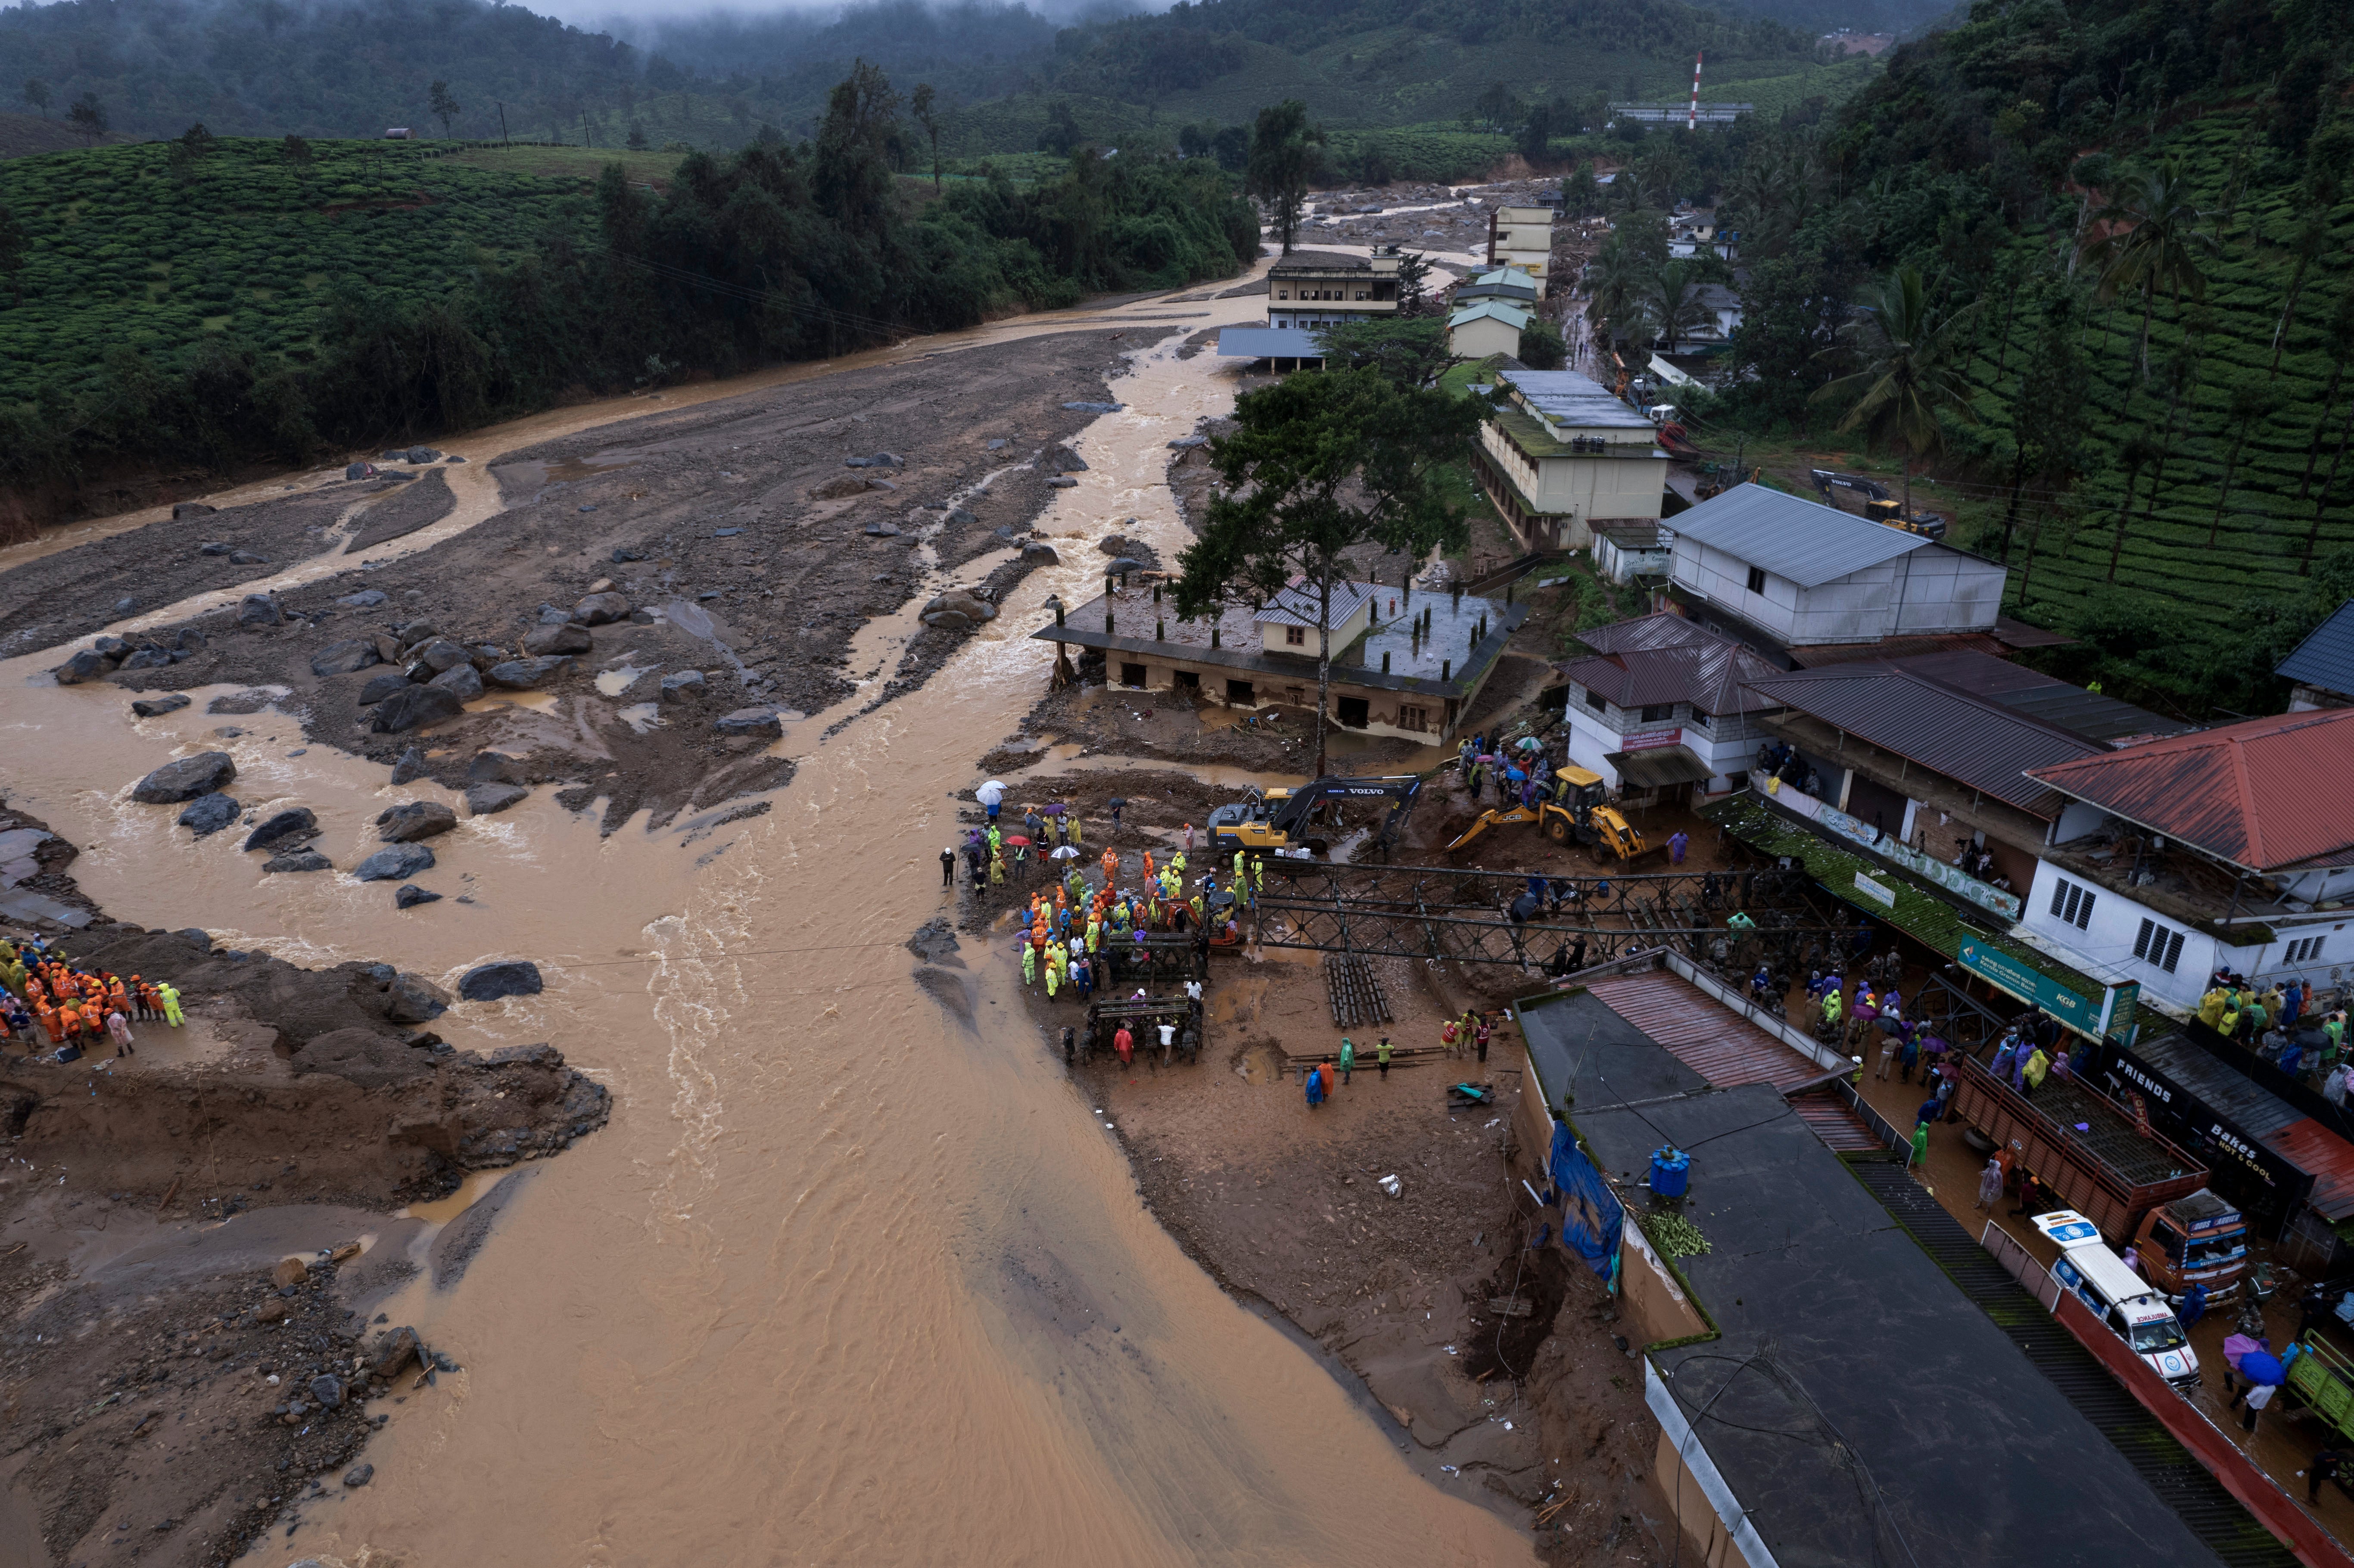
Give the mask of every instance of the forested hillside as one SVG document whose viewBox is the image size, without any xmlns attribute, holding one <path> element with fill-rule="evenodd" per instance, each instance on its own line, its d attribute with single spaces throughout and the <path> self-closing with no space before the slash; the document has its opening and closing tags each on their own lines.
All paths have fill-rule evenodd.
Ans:
<svg viewBox="0 0 2354 1568">
<path fill-rule="evenodd" d="M 2085 640 L 2069 658 L 2155 700 L 2193 710 L 2260 707 L 2274 696 L 2270 664 L 2350 588 L 2354 338 L 2354 111 L 2347 107 L 2349 7 L 2342 0 L 2295 0 L 2274 8 L 2229 0 L 1978 0 L 1966 25 L 1899 49 L 1886 71 L 1823 123 L 1758 134 L 1711 191 L 1744 235 L 1748 312 L 1734 357 L 1755 378 L 1721 398 L 1712 417 L 1764 438 L 1865 439 L 1941 476 L 1941 496 L 1963 495 L 1964 538 L 2013 562 L 2013 609 Z"/>
<path fill-rule="evenodd" d="M 949 181 L 941 191 L 893 172 L 906 104 L 871 67 L 838 86 L 814 141 L 605 166 L 593 180 L 547 166 L 540 149 L 478 149 L 444 158 L 432 146 L 201 137 L 0 162 L 0 495 L 15 518 L 71 511 L 76 488 L 96 474 L 302 459 L 322 450 L 465 428 L 584 390 L 616 390 L 694 372 L 721 374 L 977 322 L 993 311 L 1068 304 L 1090 291 L 1161 286 L 1231 274 L 1258 251 L 1257 218 L 1215 164 L 1073 158 L 1060 176 L 1020 187 L 1003 179 Z"/>
</svg>

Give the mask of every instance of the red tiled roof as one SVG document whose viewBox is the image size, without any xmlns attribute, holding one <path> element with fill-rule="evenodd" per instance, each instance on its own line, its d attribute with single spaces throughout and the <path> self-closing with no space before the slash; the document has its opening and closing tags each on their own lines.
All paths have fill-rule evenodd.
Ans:
<svg viewBox="0 0 2354 1568">
<path fill-rule="evenodd" d="M 1586 990 L 1717 1088 L 1763 1083 L 1784 1090 L 1824 1077 L 1821 1065 L 1722 1005 L 1686 980 L 1665 969 L 1595 980 Z"/>
<path fill-rule="evenodd" d="M 2354 792 L 2346 783 L 2354 774 L 2354 709 L 2335 709 L 2261 718 L 2137 745 L 2104 755 L 2033 768 L 2031 777 L 2126 820 L 2251 871 L 2270 872 L 2354 861 Z"/>
</svg>

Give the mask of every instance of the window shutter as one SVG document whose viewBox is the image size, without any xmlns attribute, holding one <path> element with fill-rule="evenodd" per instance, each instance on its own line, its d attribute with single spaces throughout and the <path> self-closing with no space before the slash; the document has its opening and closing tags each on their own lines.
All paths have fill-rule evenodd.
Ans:
<svg viewBox="0 0 2354 1568">
<path fill-rule="evenodd" d="M 2184 933 L 2175 932 L 2170 935 L 2162 968 L 2168 974 L 2175 972 L 2184 941 Z"/>
<path fill-rule="evenodd" d="M 2082 895 L 2081 906 L 2075 913 L 2074 922 L 2080 929 L 2088 929 L 2091 916 L 2097 896 L 2089 891 L 2080 889 Z"/>
<path fill-rule="evenodd" d="M 2153 935 L 2158 931 L 2155 922 L 2145 917 L 2140 923 L 2133 951 L 2135 959 L 2143 959 L 2148 957 Z"/>
<path fill-rule="evenodd" d="M 2070 890 L 2070 885 L 2063 880 L 2055 878 L 2052 893 L 2050 912 L 2054 916 L 2063 916 L 2063 908 L 2066 895 Z"/>
</svg>

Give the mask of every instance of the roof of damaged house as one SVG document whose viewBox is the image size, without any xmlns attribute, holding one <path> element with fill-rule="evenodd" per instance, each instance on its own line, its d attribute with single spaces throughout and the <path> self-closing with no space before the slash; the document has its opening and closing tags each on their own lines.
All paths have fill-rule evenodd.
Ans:
<svg viewBox="0 0 2354 1568">
<path fill-rule="evenodd" d="M 1670 615 L 1658 615 L 1579 635 L 1589 641 L 1598 633 L 1619 646 L 1564 666 L 1568 677 L 1621 707 L 1631 708 L 1685 702 L 1710 715 L 1731 715 L 1775 705 L 1748 688 L 1750 682 L 1781 673 L 1774 665 L 1742 644 Z M 1644 622 L 1674 621 L 1692 634 L 1679 637 L 1672 627 L 1644 627 Z M 1636 628 L 1622 638 L 1606 636 L 1623 628 Z"/>
<path fill-rule="evenodd" d="M 2324 710 L 2253 719 L 2034 768 L 2033 778 L 2051 788 L 2245 871 L 2271 873 L 2354 863 L 2354 792 L 2345 782 L 2354 772 L 2354 708 Z"/>
<path fill-rule="evenodd" d="M 2028 769 L 2106 753 L 2105 746 L 2019 712 L 1992 698 L 1973 694 L 1929 677 L 1904 662 L 1861 662 L 1772 674 L 1750 683 L 1764 705 L 1790 708 L 1937 774 L 2049 821 L 2057 818 L 2066 802 L 2063 795 L 2027 776 Z"/>
</svg>

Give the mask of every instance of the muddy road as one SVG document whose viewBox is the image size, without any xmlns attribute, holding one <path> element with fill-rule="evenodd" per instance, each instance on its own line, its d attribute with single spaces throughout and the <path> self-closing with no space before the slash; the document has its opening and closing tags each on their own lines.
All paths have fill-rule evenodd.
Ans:
<svg viewBox="0 0 2354 1568">
<path fill-rule="evenodd" d="M 553 689 L 487 695 L 422 736 L 433 769 L 400 786 L 359 736 L 318 731 L 317 689 L 260 663 L 192 669 L 188 708 L 140 720 L 113 680 L 57 687 L 43 676 L 62 648 L 0 664 L 7 791 L 86 848 L 77 874 L 114 915 L 317 965 L 380 953 L 442 984 L 488 958 L 531 957 L 547 978 L 542 995 L 454 1006 L 434 1027 L 461 1051 L 551 1040 L 613 1095 L 610 1125 L 533 1173 L 479 1221 L 461 1275 L 409 1279 L 389 1307 L 463 1367 L 438 1400 L 405 1406 L 366 1446 L 374 1483 L 315 1498 L 245 1562 L 759 1563 L 1524 1563 L 1529 1537 L 1479 1505 L 1426 1484 L 1319 1362 L 1219 1290 L 1144 1210 L 1119 1140 L 1044 1048 L 999 963 L 917 964 L 903 944 L 948 904 L 937 866 L 981 755 L 1016 731 L 1047 680 L 1043 600 L 1092 590 L 1100 538 L 1117 529 L 1172 557 L 1185 540 L 1164 482 L 1168 442 L 1228 406 L 1232 380 L 1214 355 L 1178 356 L 1184 334 L 1264 308 L 1207 290 L 1091 313 L 1088 351 L 1119 354 L 1116 414 L 1073 412 L 1074 486 L 1037 491 L 1034 529 L 1062 557 L 1001 583 L 998 615 L 928 656 L 925 592 L 981 580 L 1010 542 L 933 540 L 897 604 L 856 618 L 822 669 L 760 622 L 776 690 L 814 705 L 748 749 L 683 722 L 675 763 L 649 759 L 639 802 L 575 793 L 609 735 L 588 715 L 604 654 Z M 715 464 L 672 461 L 640 502 L 626 474 L 559 476 L 565 461 L 647 449 L 681 418 L 834 419 L 833 376 L 927 364 L 953 397 L 967 355 L 1071 330 L 1064 316 L 674 396 L 643 426 L 611 423 L 649 405 L 563 412 L 454 442 L 451 513 L 367 554 L 462 615 L 490 539 L 585 573 L 558 535 L 604 519 L 500 470 L 547 460 L 551 482 L 614 486 L 665 536 L 745 504 Z M 267 875 L 228 832 L 196 841 L 127 787 L 172 755 L 228 749 L 247 809 L 312 808 L 332 873 Z M 387 885 L 347 875 L 388 805 L 448 803 L 460 820 L 433 841 L 440 902 L 396 913 Z M 351 561 L 326 552 L 135 618 L 175 628 L 263 589 L 304 609 Z M 449 769 L 493 742 L 556 761 L 520 804 L 474 816 Z M 1050 348 L 1020 429 L 1061 440 L 1044 405 L 1086 400 Z M 715 556 L 670 555 L 679 593 L 744 591 Z M 536 582 L 497 584 L 501 614 L 537 609 Z M 155 519 L 80 527 L 75 550 Z M 748 794 L 688 789 L 733 768 Z M 991 455 L 940 476 L 944 501 Z M 302 654 L 339 629 L 303 622 Z"/>
</svg>

